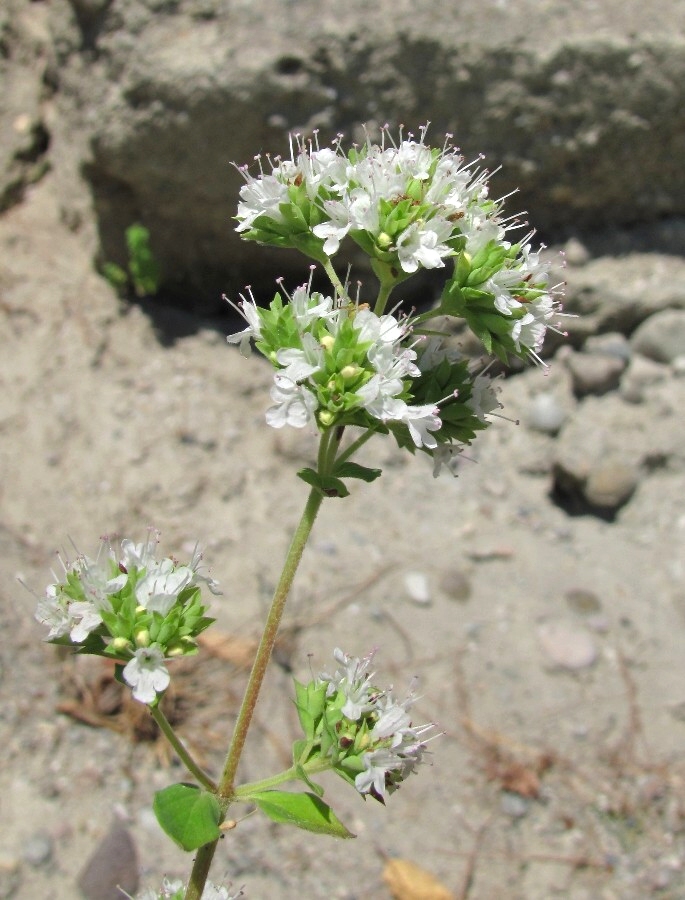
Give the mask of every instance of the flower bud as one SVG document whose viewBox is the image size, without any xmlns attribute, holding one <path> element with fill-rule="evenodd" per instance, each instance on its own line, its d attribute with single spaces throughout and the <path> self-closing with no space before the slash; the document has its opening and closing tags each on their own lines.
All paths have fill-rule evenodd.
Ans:
<svg viewBox="0 0 685 900">
<path fill-rule="evenodd" d="M 378 247 L 382 250 L 387 250 L 391 246 L 393 242 L 391 237 L 385 232 L 381 232 L 378 236 L 376 240 Z"/>
<path fill-rule="evenodd" d="M 114 638 L 111 644 L 112 649 L 119 653 L 123 652 L 131 647 L 131 642 L 126 638 L 122 636 Z"/>
<path fill-rule="evenodd" d="M 185 655 L 185 650 L 183 646 L 179 644 L 174 644 L 167 648 L 165 655 L 168 658 L 177 658 Z"/>
<path fill-rule="evenodd" d="M 325 334 L 320 340 L 320 344 L 325 350 L 329 350 L 334 346 L 335 340 L 333 336 L 329 334 Z"/>
<path fill-rule="evenodd" d="M 135 640 L 137 647 L 147 647 L 151 644 L 150 635 L 148 629 L 142 629 L 135 634 Z"/>
<path fill-rule="evenodd" d="M 318 420 L 322 427 L 327 428 L 331 426 L 334 422 L 336 418 L 335 414 L 327 410 L 321 410 L 318 414 Z"/>
<path fill-rule="evenodd" d="M 361 367 L 357 365 L 346 365 L 340 370 L 340 374 L 344 380 L 348 380 L 352 379 L 358 376 L 362 371 Z"/>
</svg>

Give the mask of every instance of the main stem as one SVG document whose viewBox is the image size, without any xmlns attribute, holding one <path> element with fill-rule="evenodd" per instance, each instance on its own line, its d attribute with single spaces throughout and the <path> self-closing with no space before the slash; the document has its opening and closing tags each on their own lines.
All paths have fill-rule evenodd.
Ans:
<svg viewBox="0 0 685 900">
<path fill-rule="evenodd" d="M 305 547 L 324 496 L 318 488 L 312 488 L 290 546 L 272 602 L 244 695 L 218 787 L 217 794 L 223 817 L 235 794 L 234 781 L 260 690 L 274 646 L 286 601 Z M 184 900 L 201 900 L 202 895 L 216 847 L 217 841 L 199 848 L 196 856 Z M 328 431 L 322 435 L 319 453 L 319 472 L 327 470 L 335 453 L 339 439 Z"/>
</svg>

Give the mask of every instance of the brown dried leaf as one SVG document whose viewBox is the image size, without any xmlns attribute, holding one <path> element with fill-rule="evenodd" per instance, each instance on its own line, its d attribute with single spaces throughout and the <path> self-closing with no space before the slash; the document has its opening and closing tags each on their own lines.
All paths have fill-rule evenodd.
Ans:
<svg viewBox="0 0 685 900">
<path fill-rule="evenodd" d="M 534 770 L 517 762 L 512 762 L 503 766 L 498 774 L 501 785 L 504 790 L 518 794 L 523 797 L 533 799 L 538 799 L 540 792 L 540 779 Z"/>
<path fill-rule="evenodd" d="M 388 860 L 383 871 L 383 878 L 391 893 L 394 900 L 454 900 L 454 895 L 429 872 L 410 861 L 396 858 Z"/>
</svg>

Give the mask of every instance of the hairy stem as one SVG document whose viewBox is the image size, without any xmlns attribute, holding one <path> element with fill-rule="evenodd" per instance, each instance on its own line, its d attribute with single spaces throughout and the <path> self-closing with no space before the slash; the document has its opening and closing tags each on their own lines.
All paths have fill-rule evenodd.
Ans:
<svg viewBox="0 0 685 900">
<path fill-rule="evenodd" d="M 344 286 L 340 280 L 329 258 L 327 256 L 322 263 L 323 267 L 337 294 L 345 301 L 350 302 L 350 299 Z"/>
<path fill-rule="evenodd" d="M 216 792 L 220 806 L 223 820 L 230 805 L 237 796 L 234 783 L 237 770 L 262 684 L 274 646 L 288 596 L 305 547 L 324 497 L 323 493 L 317 488 L 312 488 L 310 492 L 299 523 L 294 533 L 274 595 L 238 715 L 232 738 Z M 184 900 L 201 900 L 202 895 L 216 847 L 217 841 L 199 848 L 196 856 Z M 328 474 L 332 468 L 342 435 L 342 429 L 332 428 L 323 433 L 320 441 L 318 461 L 319 474 Z"/>
<path fill-rule="evenodd" d="M 152 717 L 162 732 L 173 748 L 179 758 L 188 770 L 201 785 L 210 791 L 216 792 L 217 786 L 195 761 L 174 731 L 171 724 L 158 706 L 150 709 Z"/>
</svg>

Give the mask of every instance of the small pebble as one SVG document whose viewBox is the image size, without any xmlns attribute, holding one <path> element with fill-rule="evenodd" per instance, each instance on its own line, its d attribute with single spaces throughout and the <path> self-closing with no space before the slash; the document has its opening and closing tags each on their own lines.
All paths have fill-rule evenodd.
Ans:
<svg viewBox="0 0 685 900">
<path fill-rule="evenodd" d="M 566 420 L 567 414 L 553 393 L 549 392 L 542 392 L 533 398 L 527 411 L 526 422 L 530 428 L 545 433 L 554 435 L 559 431 Z"/>
<path fill-rule="evenodd" d="M 443 573 L 440 583 L 440 587 L 449 598 L 461 603 L 468 601 L 472 592 L 471 584 L 469 579 L 465 572 L 458 568 L 454 568 Z"/>
<path fill-rule="evenodd" d="M 40 831 L 28 838 L 21 851 L 22 860 L 34 868 L 44 865 L 52 858 L 54 846 L 52 837 L 46 831 Z"/>
<path fill-rule="evenodd" d="M 564 669 L 574 671 L 589 667 L 594 664 L 597 658 L 597 648 L 591 636 L 585 631 L 578 628 L 571 624 L 559 621 L 551 621 L 540 624 L 537 629 L 539 642 L 544 653 L 553 664 Z"/>
<path fill-rule="evenodd" d="M 592 468 L 584 488 L 584 495 L 589 504 L 597 508 L 612 511 L 617 509 L 628 501 L 634 492 L 639 482 L 639 471 L 637 467 L 628 463 L 617 461 L 608 460 Z"/>
<path fill-rule="evenodd" d="M 431 595 L 427 576 L 423 572 L 414 571 L 406 573 L 404 578 L 405 588 L 410 599 L 418 605 L 428 605 L 431 601 Z"/>
<path fill-rule="evenodd" d="M 501 795 L 500 804 L 501 811 L 512 818 L 516 819 L 524 817 L 528 813 L 530 806 L 529 801 L 520 795 L 509 791 L 505 791 Z"/>
<path fill-rule="evenodd" d="M 584 352 L 570 354 L 566 363 L 571 375 L 574 394 L 578 397 L 583 397 L 590 394 L 597 395 L 602 395 L 617 388 L 626 365 L 626 360 L 614 355 L 603 353 L 595 353 Z"/>
<path fill-rule="evenodd" d="M 590 590 L 580 589 L 571 589 L 566 592 L 565 597 L 567 603 L 573 611 L 582 615 L 588 615 L 599 612 L 601 608 L 601 604 L 596 594 Z"/>
</svg>

